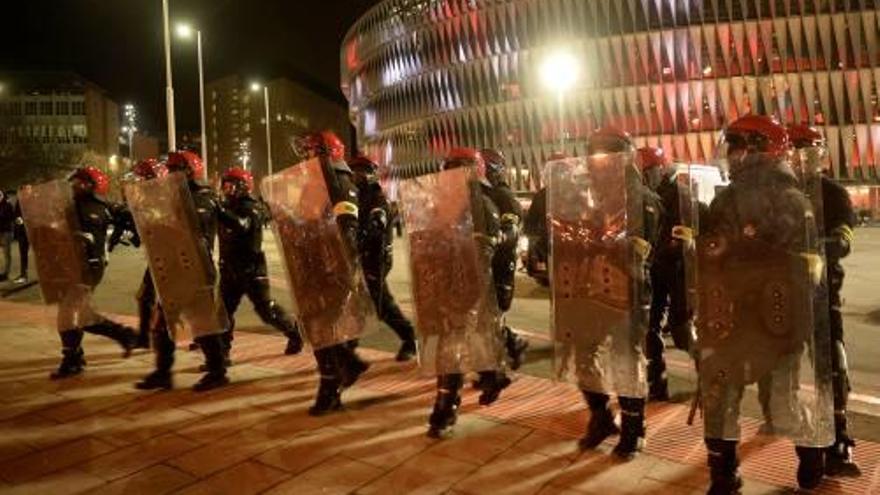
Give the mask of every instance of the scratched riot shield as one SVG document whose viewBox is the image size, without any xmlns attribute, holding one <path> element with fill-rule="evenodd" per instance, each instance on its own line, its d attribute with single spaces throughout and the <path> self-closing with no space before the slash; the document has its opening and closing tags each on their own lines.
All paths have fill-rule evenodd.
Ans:
<svg viewBox="0 0 880 495">
<path fill-rule="evenodd" d="M 85 243 L 90 239 L 81 233 L 71 187 L 67 181 L 59 179 L 36 185 L 28 185 L 21 188 L 18 194 L 23 218 L 31 246 L 35 253 L 37 273 L 44 302 L 49 305 L 58 305 L 57 323 L 59 332 L 95 324 L 100 319 L 91 306 L 93 288 L 97 281 L 86 263 Z"/>
<path fill-rule="evenodd" d="M 681 246 L 684 268 L 685 301 L 689 322 L 685 337 L 689 342 L 685 349 L 692 350 L 696 338 L 693 318 L 697 311 L 696 256 L 696 239 L 700 231 L 700 220 L 705 220 L 709 205 L 717 192 L 726 185 L 717 167 L 700 165 L 679 165 L 675 178 L 678 196 L 678 217 L 672 231 L 672 237 Z"/>
<path fill-rule="evenodd" d="M 815 212 L 821 209 L 821 195 L 810 191 L 811 184 L 798 180 L 787 162 L 756 154 L 742 163 L 729 186 L 717 192 L 709 207 L 701 216 L 695 244 L 695 256 L 688 260 L 695 275 L 696 317 L 701 395 L 706 437 L 735 440 L 739 437 L 738 417 L 746 386 L 758 383 L 759 401 L 766 420 L 776 433 L 790 437 L 800 446 L 825 447 L 834 439 L 830 335 L 828 323 L 828 293 L 823 254 Z"/>
<path fill-rule="evenodd" d="M 124 186 L 127 201 L 147 256 L 149 268 L 163 313 L 175 341 L 188 341 L 202 336 L 223 333 L 229 325 L 225 308 L 216 291 L 216 273 L 211 256 L 203 238 L 195 206 L 184 175 L 178 172 L 165 177 L 128 183 Z"/>
<path fill-rule="evenodd" d="M 466 168 L 457 168 L 403 181 L 400 185 L 401 203 L 408 237 L 413 298 L 418 330 L 420 363 L 424 374 L 435 375 L 497 369 L 502 361 L 502 343 L 500 339 L 500 315 L 492 283 L 483 208 L 481 192 L 473 170 Z"/>
<path fill-rule="evenodd" d="M 357 256 L 347 245 L 337 223 L 319 159 L 313 159 L 293 166 L 263 180 L 261 187 L 263 197 L 267 199 L 274 222 L 276 240 L 283 258 L 291 290 L 293 309 L 301 329 L 315 350 L 356 339 L 378 327 L 376 311 L 366 285 Z"/>
<path fill-rule="evenodd" d="M 551 241 L 552 330 L 555 347 L 555 373 L 558 378 L 577 382 L 582 389 L 603 393 L 614 393 L 628 397 L 644 397 L 647 392 L 645 365 L 642 348 L 647 330 L 647 311 L 649 299 L 646 287 L 646 263 L 650 248 L 643 235 L 643 199 L 639 177 L 632 165 L 632 154 L 622 153 L 560 160 L 547 164 L 548 188 L 548 211 Z"/>
</svg>

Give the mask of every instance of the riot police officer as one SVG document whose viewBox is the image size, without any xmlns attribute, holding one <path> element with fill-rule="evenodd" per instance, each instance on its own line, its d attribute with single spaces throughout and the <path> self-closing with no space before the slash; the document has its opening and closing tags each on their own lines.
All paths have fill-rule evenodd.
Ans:
<svg viewBox="0 0 880 495">
<path fill-rule="evenodd" d="M 76 214 L 80 231 L 74 234 L 82 242 L 86 268 L 85 279 L 90 294 L 101 281 L 107 264 L 106 247 L 108 227 L 112 224 L 112 217 L 107 203 L 97 196 L 107 194 L 109 187 L 109 178 L 103 171 L 91 166 L 85 166 L 74 171 L 69 180 L 73 189 Z M 127 358 L 135 343 L 135 333 L 132 328 L 116 323 L 95 314 L 96 323 L 72 328 L 60 328 L 63 358 L 59 367 L 50 377 L 54 379 L 64 378 L 81 373 L 85 364 L 81 343 L 84 332 L 107 337 L 119 343 Z M 81 309 L 88 313 L 93 313 L 90 303 L 86 303 Z M 59 311 L 64 311 L 65 302 L 62 302 Z M 59 323 L 63 319 L 59 315 Z"/>
<path fill-rule="evenodd" d="M 330 131 L 322 131 L 309 134 L 301 142 L 301 151 L 307 158 L 316 158 L 320 161 L 322 175 L 330 197 L 332 208 L 348 259 L 358 260 L 358 235 L 359 215 L 358 190 L 354 183 L 352 171 L 344 160 L 345 150 L 344 144 L 336 134 Z M 369 364 L 361 359 L 355 351 L 357 340 L 353 340 L 317 349 L 314 352 L 320 375 L 320 380 L 315 402 L 308 411 L 310 415 L 318 416 L 342 409 L 341 394 L 342 390 L 351 386 L 368 369 Z"/>
<path fill-rule="evenodd" d="M 496 295 L 499 308 L 504 314 L 510 310 L 514 296 L 516 267 L 516 253 L 523 213 L 521 206 L 507 182 L 506 159 L 500 151 L 493 149 L 482 149 L 481 154 L 486 164 L 486 180 L 489 185 L 486 192 L 499 212 L 503 243 L 497 246 L 492 259 L 492 271 L 495 282 Z M 518 370 L 526 350 L 529 344 L 527 340 L 519 336 L 505 323 L 502 329 L 511 369 Z"/>
<path fill-rule="evenodd" d="M 629 460 L 643 450 L 645 435 L 645 384 L 642 376 L 644 339 L 650 295 L 647 273 L 652 247 L 656 242 L 662 206 L 658 197 L 644 185 L 634 162 L 636 149 L 629 134 L 611 125 L 596 130 L 589 139 L 587 149 L 587 180 L 596 197 L 596 209 L 589 220 L 590 230 L 601 236 L 592 240 L 616 254 L 599 255 L 595 260 L 597 264 L 614 263 L 614 259 L 624 259 L 625 266 L 615 267 L 605 266 L 608 274 L 619 270 L 626 279 L 627 305 L 624 309 L 626 316 L 622 322 L 610 322 L 608 329 L 597 329 L 606 332 L 611 340 L 619 355 L 603 357 L 595 341 L 578 350 L 577 365 L 579 372 L 578 381 L 590 411 L 590 416 L 585 435 L 579 442 L 581 449 L 594 449 L 610 436 L 620 432 L 620 438 L 614 450 L 616 456 Z M 606 384 L 603 370 L 608 368 L 607 359 L 619 360 L 621 372 L 615 374 L 616 383 Z M 611 392 L 617 392 L 621 413 L 621 428 L 617 428 L 609 404 Z M 608 189 L 624 187 L 625 191 Z M 612 241 L 621 235 L 626 238 Z"/>
<path fill-rule="evenodd" d="M 262 248 L 263 228 L 265 213 L 260 204 L 251 195 L 253 188 L 253 175 L 242 168 L 233 167 L 225 171 L 221 180 L 223 200 L 219 214 L 220 292 L 230 320 L 230 329 L 225 333 L 227 356 L 233 339 L 234 315 L 242 297 L 246 295 L 251 301 L 258 316 L 266 323 L 281 331 L 288 339 L 284 354 L 293 355 L 301 352 L 303 345 L 298 329 L 281 306 L 270 297 L 266 257 Z"/>
<path fill-rule="evenodd" d="M 136 343 L 137 348 L 149 348 L 151 329 L 150 325 L 156 300 L 155 291 L 148 267 L 144 273 L 141 284 L 135 297 L 138 308 L 138 335 Z M 134 222 L 133 216 L 125 203 L 116 203 L 112 209 L 114 224 L 107 250 L 112 252 L 118 244 L 128 244 L 135 247 L 140 247 L 141 241 Z M 155 159 L 145 159 L 135 164 L 131 169 L 130 176 L 133 180 L 149 180 L 167 175 L 167 170 L 164 165 Z"/>
<path fill-rule="evenodd" d="M 648 365 L 649 400 L 665 401 L 669 397 L 662 333 L 672 333 L 676 347 L 689 351 L 689 332 L 683 254 L 681 240 L 677 238 L 678 226 L 682 224 L 679 212 L 679 193 L 674 171 L 670 167 L 663 149 L 645 146 L 637 151 L 637 159 L 645 185 L 659 196 L 663 209 L 658 232 L 658 238 L 650 266 L 651 304 L 648 332 L 645 349 Z"/>
<path fill-rule="evenodd" d="M 217 219 L 219 211 L 219 202 L 212 189 L 197 182 L 204 173 L 204 163 L 193 151 L 170 152 L 164 165 L 168 172 L 185 174 L 188 186 L 195 208 L 199 227 L 196 234 L 200 237 L 209 256 L 212 251 L 217 232 Z M 134 386 L 139 389 L 145 390 L 160 389 L 169 389 L 173 387 L 171 371 L 174 363 L 175 346 L 166 317 L 159 303 L 156 307 L 156 321 L 153 327 L 153 344 L 156 358 L 155 370 Z M 208 391 L 228 384 L 227 369 L 224 347 L 224 338 L 221 332 L 197 337 L 196 342 L 204 354 L 206 372 L 193 388 L 194 391 Z"/>
<path fill-rule="evenodd" d="M 479 181 L 479 206 L 476 213 L 482 217 L 474 219 L 475 235 L 483 252 L 480 256 L 489 264 L 493 260 L 496 247 L 506 242 L 501 231 L 499 210 L 489 195 L 490 185 L 486 179 L 486 164 L 479 151 L 469 148 L 455 148 L 448 153 L 442 165 L 442 170 L 450 170 L 462 167 L 475 167 Z M 437 394 L 432 412 L 429 418 L 429 426 L 428 437 L 440 438 L 455 424 L 461 400 L 460 393 L 464 379 L 464 373 L 448 373 L 437 376 Z M 490 405 L 498 399 L 502 391 L 511 384 L 511 380 L 501 368 L 491 370 L 478 370 L 479 378 L 478 382 L 481 393 L 479 400 L 480 405 Z M 492 332 L 501 332 L 500 325 L 491 329 Z M 456 344 L 469 345 L 469 342 L 459 343 L 453 338 Z M 493 300 L 496 294 L 490 294 Z M 496 306 L 494 300 L 491 305 Z M 496 335 L 489 338 L 495 339 Z"/>
<path fill-rule="evenodd" d="M 788 126 L 789 138 L 795 151 L 795 170 L 804 183 L 808 192 L 820 195 L 821 213 L 819 234 L 824 245 L 826 282 L 828 286 L 829 324 L 831 335 L 831 356 L 834 411 L 835 441 L 825 452 L 825 473 L 831 476 L 858 476 L 862 473 L 853 459 L 855 441 L 847 432 L 847 403 L 850 390 L 844 335 L 841 292 L 845 273 L 841 262 L 850 252 L 854 236 L 855 213 L 847 190 L 825 174 L 823 169 L 828 156 L 824 138 L 818 130 L 808 125 L 799 124 Z"/>
<path fill-rule="evenodd" d="M 812 339 L 810 314 L 821 263 L 815 251 L 815 227 L 811 205 L 791 169 L 789 139 L 785 128 L 772 117 L 748 114 L 731 123 L 724 132 L 720 147 L 722 162 L 727 164 L 731 184 L 716 194 L 702 223 L 697 241 L 699 312 L 697 323 L 700 385 L 704 414 L 704 431 L 711 477 L 710 494 L 737 494 L 742 484 L 738 471 L 739 412 L 744 386 L 767 377 L 773 390 L 774 421 L 780 432 L 794 437 L 799 463 L 796 477 L 801 488 L 816 488 L 823 476 L 823 448 L 816 445 L 824 442 L 822 399 L 817 397 L 810 406 L 802 403 L 797 391 L 804 363 L 815 361 L 814 370 L 823 369 L 822 339 Z M 827 387 L 816 382 L 815 392 L 800 392 L 806 397 L 809 393 L 820 394 Z"/>
<path fill-rule="evenodd" d="M 415 332 L 411 323 L 400 309 L 390 291 L 386 278 L 392 267 L 393 259 L 393 250 L 392 225 L 396 220 L 376 175 L 377 165 L 365 155 L 359 155 L 348 161 L 358 190 L 359 215 L 358 222 L 358 242 L 361 264 L 369 290 L 379 316 L 397 335 L 402 342 L 396 356 L 396 361 L 408 361 L 414 358 L 416 351 Z"/>
</svg>

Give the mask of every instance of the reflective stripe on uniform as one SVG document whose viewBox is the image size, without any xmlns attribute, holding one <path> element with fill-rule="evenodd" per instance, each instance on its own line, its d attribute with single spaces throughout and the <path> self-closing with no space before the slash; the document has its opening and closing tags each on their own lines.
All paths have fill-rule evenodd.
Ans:
<svg viewBox="0 0 880 495">
<path fill-rule="evenodd" d="M 641 258 L 646 259 L 648 258 L 651 252 L 651 246 L 649 242 L 642 238 L 633 236 L 634 237 L 630 237 L 632 245 L 636 252 Z"/>
<path fill-rule="evenodd" d="M 342 201 L 335 204 L 333 208 L 333 212 L 336 217 L 347 215 L 358 216 L 358 208 L 356 204 L 352 202 Z"/>
<path fill-rule="evenodd" d="M 513 213 L 505 213 L 505 214 L 501 216 L 501 222 L 507 222 L 515 224 L 519 224 L 520 222 L 520 217 L 517 215 Z"/>
<path fill-rule="evenodd" d="M 687 241 L 693 241 L 694 237 L 693 229 L 689 227 L 682 225 L 675 225 L 672 230 L 672 237 L 676 239 Z"/>
<path fill-rule="evenodd" d="M 843 238 L 846 242 L 851 243 L 854 239 L 854 230 L 847 225 L 841 225 L 840 227 L 836 228 L 833 232 Z"/>
</svg>

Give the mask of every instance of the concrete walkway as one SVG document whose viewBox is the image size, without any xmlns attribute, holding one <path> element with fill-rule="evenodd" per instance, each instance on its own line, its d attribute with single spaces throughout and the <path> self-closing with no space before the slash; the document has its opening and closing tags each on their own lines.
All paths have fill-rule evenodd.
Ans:
<svg viewBox="0 0 880 495">
<path fill-rule="evenodd" d="M 521 375 L 494 406 L 478 407 L 474 391 L 465 392 L 462 413 L 453 438 L 437 442 L 424 436 L 434 392 L 433 379 L 420 375 L 413 364 L 399 365 L 388 352 L 361 350 L 374 364 L 362 381 L 345 393 L 346 412 L 315 419 L 305 413 L 312 401 L 317 379 L 311 354 L 283 357 L 284 338 L 239 331 L 236 336 L 230 387 L 199 395 L 188 390 L 197 379 L 201 354 L 179 350 L 175 391 L 150 393 L 135 391 L 131 384 L 150 370 L 152 355 L 142 352 L 124 361 L 114 343 L 87 335 L 84 344 L 89 367 L 82 376 L 58 383 L 46 378 L 60 357 L 51 311 L 33 304 L 0 302 L 0 328 L 4 344 L 0 373 L 0 493 L 21 494 L 112 493 L 218 493 L 375 494 L 424 493 L 487 494 L 704 493 L 708 480 L 700 426 L 686 426 L 686 405 L 649 405 L 648 451 L 630 463 L 619 463 L 609 456 L 613 438 L 596 452 L 581 454 L 575 446 L 587 420 L 582 401 L 573 386 Z M 745 493 L 783 493 L 794 489 L 795 458 L 790 442 L 756 434 L 758 422 L 745 419 L 742 448 Z M 856 454 L 865 474 L 858 480 L 826 480 L 818 493 L 880 494 L 880 445 L 862 440 Z"/>
</svg>

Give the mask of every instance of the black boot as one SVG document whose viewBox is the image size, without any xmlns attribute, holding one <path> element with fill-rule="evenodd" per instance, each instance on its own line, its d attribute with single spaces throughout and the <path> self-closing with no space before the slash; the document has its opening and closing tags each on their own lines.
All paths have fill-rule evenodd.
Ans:
<svg viewBox="0 0 880 495">
<path fill-rule="evenodd" d="M 61 379 L 81 374 L 85 364 L 84 355 L 81 344 L 83 333 L 79 330 L 68 330 L 60 334 L 62 345 L 62 360 L 57 370 L 50 374 L 50 378 L 54 380 Z"/>
<path fill-rule="evenodd" d="M 457 418 L 457 411 L 461 403 L 459 393 L 463 383 L 463 374 L 450 374 L 448 375 L 439 375 L 437 381 L 437 394 L 433 410 L 429 418 L 429 429 L 426 435 L 431 438 L 442 438 L 456 422 Z"/>
<path fill-rule="evenodd" d="M 255 306 L 259 315 L 264 321 L 280 331 L 288 338 L 284 353 L 286 355 L 295 355 L 300 353 L 303 348 L 303 341 L 301 337 L 297 326 L 289 317 L 282 307 L 273 300 L 268 300 L 267 303 Z"/>
<path fill-rule="evenodd" d="M 651 330 L 646 337 L 646 347 L 645 352 L 648 360 L 647 369 L 647 377 L 649 385 L 649 400 L 654 401 L 669 401 L 668 383 L 666 375 L 666 365 L 664 356 L 665 344 L 660 334 L 659 330 Z"/>
<path fill-rule="evenodd" d="M 294 330 L 294 331 L 285 333 L 288 339 L 284 353 L 286 355 L 297 355 L 302 351 L 303 347 L 303 341 L 298 331 Z"/>
<path fill-rule="evenodd" d="M 621 432 L 619 442 L 613 450 L 614 454 L 623 459 L 630 460 L 643 450 L 645 442 L 645 399 L 620 397 L 619 400 L 621 407 Z"/>
<path fill-rule="evenodd" d="M 415 340 L 404 340 L 401 345 L 394 359 L 399 362 L 404 362 L 412 360 L 416 356 L 417 348 Z"/>
<path fill-rule="evenodd" d="M 504 326 L 502 330 L 505 341 L 505 346 L 509 361 L 510 370 L 518 370 L 522 364 L 525 353 L 529 346 L 529 342 L 515 333 L 510 327 Z"/>
<path fill-rule="evenodd" d="M 150 336 L 154 322 L 154 311 L 157 310 L 155 303 L 155 295 L 152 286 L 152 281 L 146 273 L 142 285 L 137 297 L 139 321 L 138 324 L 138 332 L 135 344 L 135 348 L 142 348 L 147 349 L 150 345 Z"/>
<path fill-rule="evenodd" d="M 479 382 L 482 393 L 479 398 L 479 404 L 486 406 L 495 402 L 499 397 L 501 392 L 511 384 L 511 380 L 507 377 L 505 373 L 501 371 L 484 371 L 479 373 L 480 378 Z"/>
<path fill-rule="evenodd" d="M 821 482 L 825 472 L 824 461 L 824 449 L 812 447 L 803 447 L 797 446 L 796 451 L 799 461 L 797 472 L 797 477 L 800 488 L 808 490 L 816 488 Z"/>
<path fill-rule="evenodd" d="M 129 357 L 137 339 L 137 333 L 133 328 L 119 324 L 109 320 L 104 320 L 96 324 L 84 327 L 82 331 L 93 334 L 106 337 L 111 339 L 118 343 L 123 348 L 123 357 Z"/>
<path fill-rule="evenodd" d="M 856 442 L 844 433 L 843 435 L 838 435 L 834 444 L 826 449 L 825 454 L 825 474 L 834 477 L 838 476 L 843 477 L 857 477 L 861 476 L 861 472 L 860 468 L 853 458 L 853 450 Z"/>
<path fill-rule="evenodd" d="M 234 339 L 234 335 L 232 330 L 228 330 L 218 336 L 222 345 L 221 347 L 224 367 L 227 369 L 233 365 L 231 358 L 231 353 L 232 343 Z M 207 361 L 199 366 L 199 371 L 204 373 L 210 371 Z"/>
<path fill-rule="evenodd" d="M 706 438 L 705 442 L 708 453 L 708 464 L 710 468 L 711 483 L 707 495 L 735 495 L 739 493 L 743 483 L 738 470 L 737 441 Z"/>
<path fill-rule="evenodd" d="M 339 360 L 340 354 L 339 345 L 313 351 L 314 353 L 320 375 L 320 382 L 314 405 L 308 410 L 308 414 L 312 416 L 321 416 L 342 409 L 341 398 L 341 383 L 339 377 Z"/>
<path fill-rule="evenodd" d="M 134 348 L 141 349 L 149 349 L 150 347 L 149 331 L 145 332 L 142 332 L 137 335 L 136 340 L 134 344 Z"/>
<path fill-rule="evenodd" d="M 156 370 L 149 374 L 140 381 L 135 384 L 135 388 L 141 390 L 171 390 L 173 386 L 172 378 L 170 373 Z"/>
<path fill-rule="evenodd" d="M 842 344 L 838 344 L 838 352 L 834 365 L 838 372 L 834 373 L 834 402 L 835 443 L 825 451 L 825 474 L 829 476 L 856 477 L 861 476 L 861 471 L 853 458 L 853 451 L 856 443 L 848 434 L 847 416 L 846 416 L 849 388 L 848 376 L 845 369 L 845 353 Z"/>
<path fill-rule="evenodd" d="M 590 417 L 584 437 L 579 440 L 579 446 L 581 450 L 593 449 L 597 447 L 607 438 L 612 435 L 618 434 L 620 431 L 614 422 L 614 417 L 608 406 L 609 396 L 604 394 L 596 393 L 583 390 L 582 392 L 590 410 Z"/>
<path fill-rule="evenodd" d="M 164 324 L 164 317 L 160 315 L 160 321 L 155 328 L 153 332 L 153 345 L 155 357 L 155 370 L 135 384 L 135 388 L 142 390 L 152 390 L 156 389 L 169 390 L 173 388 L 171 370 L 173 366 L 176 347 L 174 342 L 171 338 Z"/>
<path fill-rule="evenodd" d="M 197 392 L 207 391 L 224 386 L 229 383 L 228 377 L 226 375 L 226 364 L 227 360 L 225 336 L 218 334 L 199 337 L 195 339 L 199 346 L 202 350 L 205 358 L 206 374 L 193 386 L 193 390 Z"/>
<path fill-rule="evenodd" d="M 360 358 L 355 350 L 356 347 L 346 344 L 335 346 L 339 355 L 338 360 L 340 368 L 341 385 L 343 389 L 351 387 L 370 366 L 368 362 L 364 361 Z"/>
</svg>

